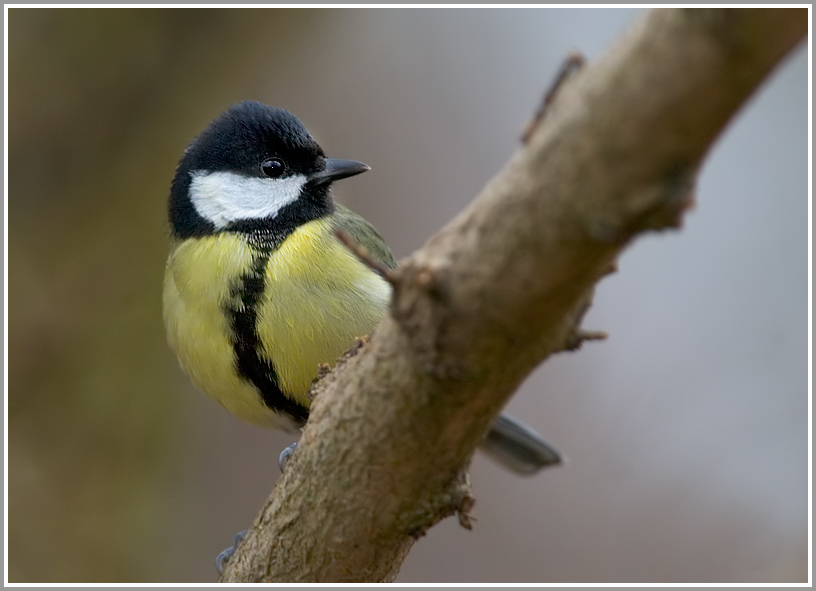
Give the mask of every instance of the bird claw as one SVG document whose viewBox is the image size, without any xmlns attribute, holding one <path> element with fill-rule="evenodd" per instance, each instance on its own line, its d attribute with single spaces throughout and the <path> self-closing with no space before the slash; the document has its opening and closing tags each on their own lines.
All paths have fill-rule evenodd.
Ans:
<svg viewBox="0 0 816 591">
<path fill-rule="evenodd" d="M 280 455 L 278 460 L 280 471 L 283 473 L 288 462 L 290 458 L 294 452 L 298 444 L 296 441 L 283 450 Z"/>
<path fill-rule="evenodd" d="M 216 569 L 219 575 L 223 574 L 224 567 L 237 550 L 247 533 L 247 529 L 238 533 L 234 536 L 232 546 L 219 553 L 216 559 Z"/>
</svg>

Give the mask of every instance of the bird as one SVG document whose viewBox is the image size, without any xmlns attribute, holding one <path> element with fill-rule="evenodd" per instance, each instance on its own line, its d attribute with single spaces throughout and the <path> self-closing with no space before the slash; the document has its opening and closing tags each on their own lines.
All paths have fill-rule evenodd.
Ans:
<svg viewBox="0 0 816 591">
<path fill-rule="evenodd" d="M 297 433 L 309 419 L 309 391 L 322 363 L 332 367 L 359 336 L 368 335 L 388 312 L 392 286 L 337 239 L 339 229 L 388 269 L 398 265 L 385 240 L 368 221 L 332 199 L 331 183 L 371 170 L 365 163 L 328 157 L 297 117 L 284 109 L 253 101 L 242 101 L 220 114 L 188 145 L 179 162 L 171 184 L 168 206 L 171 245 L 164 276 L 163 313 L 168 342 L 193 383 L 235 416 L 254 425 Z M 510 471 L 526 475 L 563 462 L 561 454 L 531 428 L 503 413 L 492 425 L 480 447 Z"/>
</svg>

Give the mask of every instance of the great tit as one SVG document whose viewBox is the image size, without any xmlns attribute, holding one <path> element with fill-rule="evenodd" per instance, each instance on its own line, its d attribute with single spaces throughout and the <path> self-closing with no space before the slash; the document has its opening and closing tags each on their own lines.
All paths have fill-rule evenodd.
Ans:
<svg viewBox="0 0 816 591">
<path fill-rule="evenodd" d="M 236 416 L 256 425 L 293 431 L 303 426 L 310 414 L 308 392 L 321 364 L 332 365 L 360 336 L 369 334 L 388 311 L 391 286 L 339 242 L 334 230 L 341 229 L 388 268 L 397 264 L 385 241 L 367 221 L 332 200 L 331 183 L 370 170 L 362 162 L 329 158 L 294 114 L 250 100 L 228 108 L 191 142 L 180 160 L 170 189 L 169 210 L 172 243 L 164 280 L 163 310 L 168 340 L 184 370 L 198 387 Z M 560 455 L 533 430 L 503 414 L 487 433 L 482 448 L 511 470 L 526 475 L 562 461 Z"/>
</svg>

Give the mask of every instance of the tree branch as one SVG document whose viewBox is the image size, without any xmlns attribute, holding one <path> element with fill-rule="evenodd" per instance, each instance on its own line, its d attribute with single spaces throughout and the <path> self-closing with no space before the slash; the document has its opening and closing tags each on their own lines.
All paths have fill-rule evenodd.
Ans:
<svg viewBox="0 0 816 591">
<path fill-rule="evenodd" d="M 335 582 L 392 581 L 415 540 L 440 519 L 458 512 L 464 525 L 472 503 L 466 473 L 470 457 L 491 422 L 524 378 L 547 356 L 601 335 L 581 332 L 580 321 L 591 300 L 594 284 L 611 269 L 621 250 L 640 232 L 678 227 L 692 201 L 693 186 L 703 157 L 724 126 L 771 70 L 807 33 L 806 9 L 665 9 L 649 12 L 605 58 L 571 75 L 526 134 L 528 141 L 464 211 L 389 275 L 395 287 L 390 313 L 367 342 L 363 341 L 315 386 L 311 417 L 288 467 L 223 576 L 222 581 Z"/>
</svg>

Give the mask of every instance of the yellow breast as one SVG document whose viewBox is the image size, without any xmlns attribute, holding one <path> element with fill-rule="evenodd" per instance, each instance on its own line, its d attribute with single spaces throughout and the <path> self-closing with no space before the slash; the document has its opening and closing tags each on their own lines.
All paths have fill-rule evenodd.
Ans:
<svg viewBox="0 0 816 591">
<path fill-rule="evenodd" d="M 320 363 L 333 364 L 353 343 L 355 337 L 369 334 L 385 314 L 390 296 L 390 286 L 356 259 L 332 234 L 329 221 L 322 219 L 300 226 L 271 257 L 266 269 L 266 296 L 260 311 L 258 330 L 268 357 L 276 368 L 281 389 L 308 406 L 306 395 Z"/>
<path fill-rule="evenodd" d="M 385 313 L 390 295 L 390 286 L 361 263 L 335 239 L 329 220 L 323 218 L 298 227 L 268 258 L 264 271 L 264 290 L 256 309 L 256 329 L 261 348 L 260 355 L 273 365 L 281 392 L 308 408 L 307 393 L 321 363 L 334 364 L 339 356 L 352 345 L 355 337 L 369 334 Z M 265 406 L 256 387 L 237 373 L 230 323 L 225 313 L 228 304 L 235 305 L 235 295 L 229 290 L 249 269 L 259 252 L 239 234 L 221 233 L 215 235 L 181 241 L 171 252 L 165 277 L 164 312 L 169 342 L 176 352 L 183 367 L 195 384 L 237 416 L 252 423 L 273 427 L 287 426 L 287 420 Z"/>
</svg>

